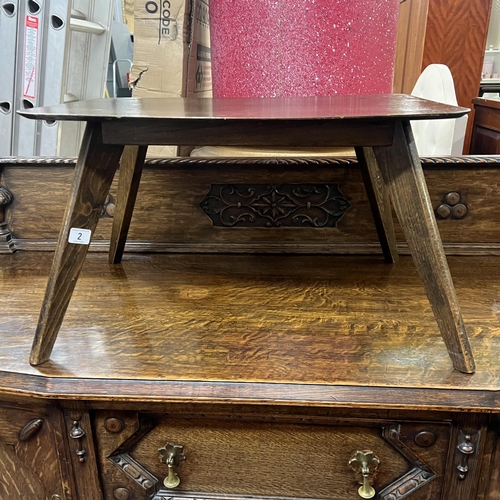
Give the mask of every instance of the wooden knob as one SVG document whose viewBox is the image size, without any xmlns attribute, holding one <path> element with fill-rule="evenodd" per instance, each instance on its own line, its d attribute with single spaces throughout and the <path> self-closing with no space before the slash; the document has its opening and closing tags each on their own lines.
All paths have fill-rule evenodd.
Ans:
<svg viewBox="0 0 500 500">
<path fill-rule="evenodd" d="M 125 425 L 122 420 L 119 419 L 114 417 L 113 417 L 106 419 L 106 420 L 104 425 L 106 430 L 111 433 L 118 433 L 122 432 L 125 427 Z"/>
<path fill-rule="evenodd" d="M 422 431 L 415 436 L 414 440 L 417 445 L 421 447 L 427 447 L 431 446 L 435 443 L 436 439 L 436 437 L 432 432 L 428 431 Z"/>
<path fill-rule="evenodd" d="M 445 202 L 449 205 L 453 206 L 460 202 L 461 198 L 460 194 L 457 192 L 451 192 L 447 194 L 445 198 Z"/>
<path fill-rule="evenodd" d="M 467 214 L 468 210 L 467 206 L 461 203 L 457 204 L 451 208 L 451 214 L 452 218 L 456 219 L 460 219 L 464 218 Z"/>
<path fill-rule="evenodd" d="M 115 499 L 118 500 L 128 500 L 131 498 L 131 494 L 129 490 L 125 488 L 121 487 L 116 489 L 115 489 L 113 493 Z"/>
<path fill-rule="evenodd" d="M 436 212 L 440 217 L 445 218 L 449 217 L 451 213 L 451 208 L 449 205 L 445 204 L 441 204 L 436 210 Z"/>
</svg>

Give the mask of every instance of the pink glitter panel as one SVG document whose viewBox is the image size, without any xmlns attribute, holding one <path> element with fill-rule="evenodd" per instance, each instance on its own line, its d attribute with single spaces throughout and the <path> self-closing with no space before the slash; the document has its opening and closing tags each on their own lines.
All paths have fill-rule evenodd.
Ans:
<svg viewBox="0 0 500 500">
<path fill-rule="evenodd" d="M 214 97 L 243 97 L 260 96 L 265 97 L 346 94 L 391 93 L 393 77 L 399 0 L 210 0 L 211 43 L 212 49 L 213 91 Z"/>
</svg>

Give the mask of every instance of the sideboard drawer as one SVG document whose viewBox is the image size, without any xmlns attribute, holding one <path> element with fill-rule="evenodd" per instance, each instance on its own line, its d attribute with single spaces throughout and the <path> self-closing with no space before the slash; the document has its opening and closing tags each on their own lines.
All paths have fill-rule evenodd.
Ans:
<svg viewBox="0 0 500 500">
<path fill-rule="evenodd" d="M 219 495 L 262 497 L 269 496 L 328 499 L 360 499 L 358 490 L 362 484 L 361 462 L 369 459 L 369 482 L 375 489 L 379 499 L 390 500 L 403 497 L 418 500 L 440 499 L 452 425 L 446 422 L 406 422 L 354 419 L 294 420 L 248 419 L 236 416 L 217 418 L 110 412 L 97 412 L 95 423 L 106 499 L 159 499 L 177 497 L 215 498 Z M 174 488 L 163 485 L 169 474 L 168 455 L 174 450 L 170 480 L 177 475 L 181 482 Z M 357 452 L 364 452 L 355 459 Z"/>
</svg>

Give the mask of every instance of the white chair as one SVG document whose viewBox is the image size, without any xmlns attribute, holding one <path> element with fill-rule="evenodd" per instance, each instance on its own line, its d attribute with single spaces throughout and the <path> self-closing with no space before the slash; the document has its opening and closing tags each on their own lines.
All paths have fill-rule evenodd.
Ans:
<svg viewBox="0 0 500 500">
<path fill-rule="evenodd" d="M 418 152 L 420 156 L 462 155 L 468 117 L 467 115 L 457 119 L 420 121 L 411 121 L 412 128 Z M 452 75 L 448 67 L 442 64 L 432 64 L 427 66 L 420 76 L 413 90 L 412 95 L 434 101 L 457 106 L 456 92 Z"/>
</svg>

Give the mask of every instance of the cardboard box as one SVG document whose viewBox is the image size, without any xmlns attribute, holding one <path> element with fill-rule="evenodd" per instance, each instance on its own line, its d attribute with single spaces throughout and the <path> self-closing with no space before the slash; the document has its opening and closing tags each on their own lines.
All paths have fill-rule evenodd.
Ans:
<svg viewBox="0 0 500 500">
<path fill-rule="evenodd" d="M 122 7 L 123 19 L 124 23 L 128 26 L 130 33 L 133 34 L 134 32 L 134 0 L 122 0 Z"/>
<path fill-rule="evenodd" d="M 209 12 L 208 0 L 134 0 L 134 61 L 130 78 L 134 97 L 210 97 L 212 88 L 210 43 Z M 177 146 L 158 147 L 154 146 L 148 149 L 148 156 L 163 157 L 178 156 Z"/>
</svg>

